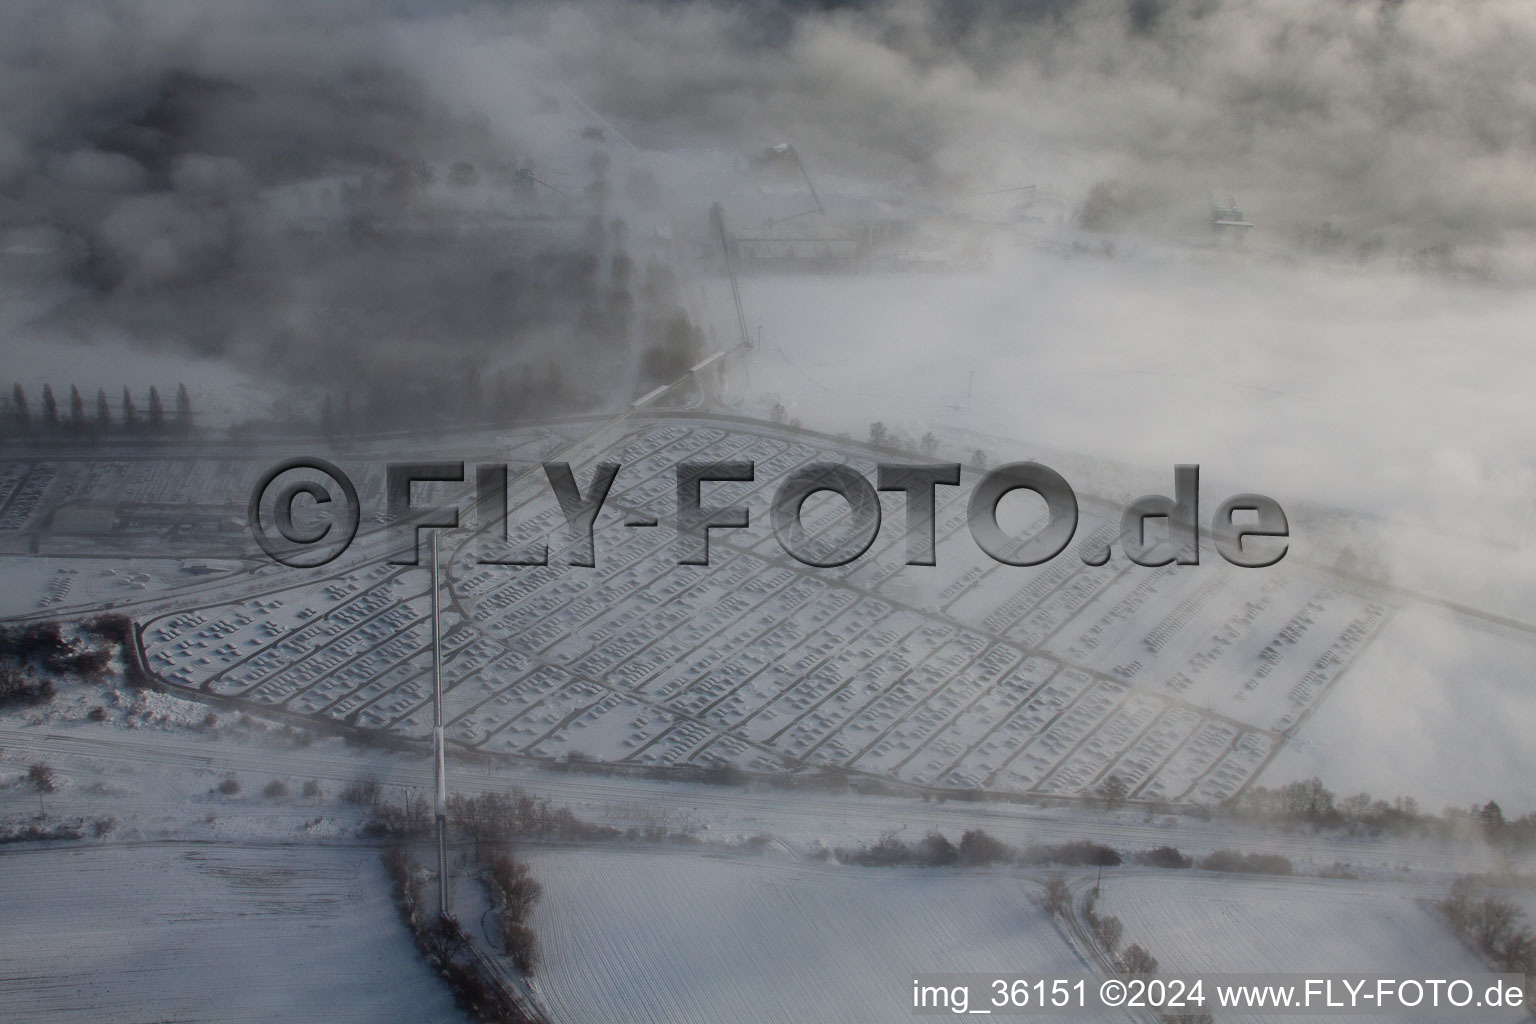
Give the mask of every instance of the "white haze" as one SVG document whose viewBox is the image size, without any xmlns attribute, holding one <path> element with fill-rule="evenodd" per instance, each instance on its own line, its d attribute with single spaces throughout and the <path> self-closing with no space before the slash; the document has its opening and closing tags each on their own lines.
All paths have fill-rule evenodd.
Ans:
<svg viewBox="0 0 1536 1024">
<path fill-rule="evenodd" d="M 266 240 L 252 193 L 296 180 L 416 159 L 538 157 L 550 139 L 533 121 L 540 89 L 579 95 L 659 169 L 662 213 L 702 215 L 731 161 L 788 138 L 827 188 L 952 209 L 976 192 L 1047 182 L 1079 204 L 1100 181 L 1121 199 L 1110 257 L 1063 258 L 1027 244 L 1000 241 L 991 268 L 975 275 L 749 278 L 742 294 L 766 341 L 734 395 L 758 415 L 777 399 L 808 426 L 862 435 L 871 419 L 989 447 L 996 458 L 1065 451 L 1125 464 L 1153 486 L 1168 488 L 1174 462 L 1199 461 L 1215 483 L 1271 494 L 1292 508 L 1348 509 L 1366 516 L 1354 526 L 1299 513 L 1293 551 L 1330 561 L 1346 545 L 1380 578 L 1523 619 L 1536 600 L 1536 557 L 1525 540 L 1533 509 L 1536 274 L 1536 10 L 1522 0 L 1363 2 L 1332 0 L 1120 0 L 898 3 L 809 12 L 791 4 L 738 10 L 708 3 L 476 5 L 135 2 L 59 4 L 8 0 L 0 56 L 7 108 L 0 116 L 0 227 L 11 240 L 51 232 L 61 250 L 92 253 L 92 268 L 68 262 L 30 290 L 62 297 L 20 330 L 64 347 L 98 334 L 213 356 L 284 379 L 284 367 L 344 365 L 371 342 L 303 332 L 331 282 L 367 260 L 338 238 L 334 262 L 298 281 Z M 1402 731 L 1433 727 L 1450 708 L 1490 724 L 1466 776 L 1536 768 L 1522 738 L 1531 712 L 1518 655 L 1489 654 L 1487 633 L 1435 614 L 1414 621 L 1434 671 L 1403 654 L 1345 682 L 1383 707 L 1431 710 L 1381 714 L 1345 698 L 1324 706 L 1348 720 L 1336 747 L 1399 751 Z M 194 132 L 129 157 L 119 128 L 152 105 L 178 71 L 231 83 L 231 92 L 202 97 Z M 1236 194 L 1255 227 L 1246 257 L 1212 255 L 1185 244 L 1204 230 L 1207 192 Z M 1415 779 L 1410 756 L 1389 774 L 1427 792 L 1458 755 L 1449 751 Z M 427 354 L 419 338 L 386 337 L 376 345 L 411 366 Z"/>
</svg>

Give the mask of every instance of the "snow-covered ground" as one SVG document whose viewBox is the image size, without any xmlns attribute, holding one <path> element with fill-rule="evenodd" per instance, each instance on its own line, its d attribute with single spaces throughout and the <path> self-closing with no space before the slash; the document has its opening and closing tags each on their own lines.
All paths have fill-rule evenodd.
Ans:
<svg viewBox="0 0 1536 1024">
<path fill-rule="evenodd" d="M 1350 670 L 1346 684 L 1338 687 L 1296 740 L 1286 745 L 1269 768 L 1269 776 L 1277 781 L 1318 775 L 1340 787 L 1415 795 L 1426 807 L 1462 806 L 1483 798 L 1521 807 L 1528 791 L 1523 781 L 1536 766 L 1536 755 L 1527 739 L 1525 725 L 1536 720 L 1536 692 L 1528 683 L 1533 648 L 1521 635 L 1425 608 L 1410 608 L 1392 622 Z"/>
<path fill-rule="evenodd" d="M 458 1022 L 465 1020 L 446 989 L 421 960 L 397 913 L 376 850 L 365 847 L 280 846 L 167 842 L 109 847 L 18 849 L 0 852 L 0 920 L 0 1017 L 17 1024 L 143 1020 L 197 1020 L 224 1023 L 281 1020 Z"/>
<path fill-rule="evenodd" d="M 1072 975 L 1092 972 L 1035 900 L 1045 873 L 1005 869 L 973 870 L 877 869 L 794 863 L 768 855 L 724 857 L 674 852 L 551 850 L 532 854 L 533 871 L 546 888 L 535 918 L 545 961 L 535 986 L 557 1019 L 575 1024 L 609 1021 L 754 1021 L 769 1007 L 776 1018 L 884 1022 L 910 1010 L 906 978 L 924 972 Z M 1314 974 L 1356 972 L 1428 977 L 1479 973 L 1487 969 L 1447 929 L 1425 900 L 1425 891 L 1402 882 L 1281 878 L 1127 869 L 1105 873 L 1100 911 L 1122 918 L 1125 944 L 1140 943 L 1160 958 L 1164 974 Z M 1223 1012 L 1223 1021 L 1270 1020 Z M 1452 1021 L 1454 1016 L 1417 1017 L 1388 1019 Z M 1077 879 L 1080 892 L 1093 882 L 1090 875 Z"/>
<path fill-rule="evenodd" d="M 1430 895 L 1417 887 L 1382 881 L 1367 883 L 1338 879 L 1256 877 L 1194 872 L 1152 870 L 1136 873 L 1117 873 L 1103 884 L 1099 908 L 1122 919 L 1125 943 L 1136 942 L 1150 949 L 1166 973 L 1379 973 L 1405 977 L 1432 978 L 1481 973 L 1489 969 L 1456 938 L 1425 899 Z M 1220 1021 L 1281 1020 L 1287 1018 L 1221 1013 Z M 1463 1019 L 1454 1014 L 1402 1017 L 1407 1020 L 1454 1022 Z M 1511 1012 L 1499 1020 L 1523 1020 L 1524 1012 Z M 1361 1017 L 1345 1019 L 1384 1020 L 1388 1017 Z"/>
<path fill-rule="evenodd" d="M 917 869 L 863 869 L 790 863 L 771 856 L 722 858 L 689 854 L 557 850 L 532 854 L 531 868 L 546 890 L 533 918 L 545 961 L 535 984 L 557 1020 L 573 1024 L 619 1021 L 715 1024 L 777 1020 L 893 1021 L 910 1012 L 910 977 L 917 972 L 988 970 L 1078 974 L 1086 969 L 1033 897 L 1039 886 L 1015 872 L 940 872 Z"/>
<path fill-rule="evenodd" d="M 1431 803 L 1465 802 L 1536 769 L 1536 758 L 1517 724 L 1530 718 L 1518 686 L 1529 651 L 1536 583 L 1536 545 L 1531 544 L 1536 471 L 1526 445 L 1533 363 L 1515 340 L 1532 314 L 1532 292 L 1432 280 L 1380 270 L 1336 272 L 1279 264 L 1259 254 L 1140 251 L 1112 259 L 1063 257 L 1026 243 L 999 242 L 992 265 L 980 272 L 917 274 L 740 273 L 740 292 L 755 350 L 731 364 L 722 400 L 732 411 L 765 418 L 776 404 L 807 427 L 865 439 L 876 420 L 911 448 L 931 430 L 946 461 L 982 448 L 993 462 L 1036 459 L 1062 472 L 1079 492 L 1119 497 L 1170 492 L 1174 463 L 1200 463 L 1204 514 L 1230 492 L 1255 490 L 1277 499 L 1291 516 L 1291 548 L 1282 570 L 1304 560 L 1341 565 L 1384 582 L 1518 621 L 1513 628 L 1455 612 L 1415 614 L 1357 664 L 1259 779 L 1269 785 L 1316 773 L 1338 788 L 1412 793 Z M 697 301 L 723 340 L 740 336 L 724 279 L 704 279 Z"/>
<path fill-rule="evenodd" d="M 912 841 L 935 829 L 953 840 L 974 827 L 1017 845 L 1093 839 L 1129 853 L 1170 843 L 1197 857 L 1220 847 L 1283 854 L 1311 877 L 1341 861 L 1359 880 L 1286 879 L 1118 868 L 1105 871 L 1105 910 L 1125 918 L 1126 940 L 1147 944 L 1170 968 L 1196 971 L 1477 970 L 1475 963 L 1418 900 L 1438 896 L 1456 873 L 1499 868 L 1502 855 L 1480 844 L 1398 839 L 1368 840 L 1275 831 L 1228 821 L 1174 815 L 814 793 L 605 777 L 464 759 L 449 753 L 450 788 L 467 793 L 521 789 L 571 807 L 581 818 L 621 828 L 652 825 L 693 831 L 699 844 L 667 848 L 625 842 L 586 848 L 523 847 L 545 892 L 534 923 L 546 956 L 539 989 L 562 1024 L 627 1020 L 754 1020 L 751 1008 L 815 1006 L 811 1019 L 885 1020 L 905 1010 L 910 971 L 1087 970 L 1031 900 L 1044 870 L 873 869 L 810 861 L 817 849 L 870 843 L 887 831 Z M 15 847 L 0 855 L 8 879 L 23 878 L 25 905 L 7 884 L 0 907 L 38 914 L 53 906 L 72 908 L 53 917 L 93 959 L 76 1007 L 98 1006 L 128 981 L 85 936 L 92 922 L 126 920 L 158 931 L 148 946 L 161 951 L 192 940 L 215 957 L 251 928 L 341 928 L 331 917 L 290 917 L 243 902 L 259 891 L 284 905 L 310 899 L 350 929 L 345 955 L 397 962 L 366 943 L 395 942 L 407 958 L 385 990 L 429 1020 L 442 993 L 414 994 L 409 942 L 392 915 L 374 847 L 354 845 L 365 811 L 338 799 L 348 781 L 373 777 L 389 799 L 430 793 L 431 762 L 424 752 L 392 752 L 300 737 L 226 714 L 213 729 L 200 725 L 201 704 L 157 694 L 117 699 L 73 685 L 49 709 L 7 714 L 0 724 L 0 818 L 23 823 L 37 814 L 37 794 L 24 781 L 29 763 L 50 763 L 61 788 L 45 797 L 50 821 L 85 820 L 87 838 L 77 844 Z M 296 938 L 259 962 L 207 975 L 255 991 L 254 971 L 281 970 Z M 320 969 L 306 963 L 291 992 L 292 1006 L 318 1005 L 305 985 Z M 214 934 L 186 931 L 212 910 L 233 907 Z M 454 854 L 455 899 L 473 894 L 465 864 Z M 80 713 L 100 700 L 112 709 L 107 722 L 92 722 Z M 126 877 L 110 899 L 74 903 Z M 117 819 L 104 838 L 91 837 L 90 821 Z M 166 972 L 197 958 L 162 953 Z M 227 778 L 242 783 L 237 794 L 216 791 Z M 751 837 L 766 837 L 758 854 L 744 852 Z M 169 905 L 177 931 L 156 916 Z M 160 998 L 148 987 L 129 1001 Z M 35 886 L 13 864 L 38 873 Z M 287 792 L 266 795 L 273 779 Z M 52 936 L 48 922 L 29 934 Z"/>
</svg>

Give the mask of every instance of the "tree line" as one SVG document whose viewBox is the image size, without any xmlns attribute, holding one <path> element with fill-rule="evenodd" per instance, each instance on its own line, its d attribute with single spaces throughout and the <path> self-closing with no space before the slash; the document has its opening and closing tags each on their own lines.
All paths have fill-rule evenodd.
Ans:
<svg viewBox="0 0 1536 1024">
<path fill-rule="evenodd" d="M 125 655 L 125 661 L 132 661 L 123 645 L 119 617 L 104 616 L 82 625 L 75 635 L 67 635 L 59 622 L 47 621 L 7 627 L 0 624 L 0 707 L 44 704 L 55 696 L 57 679 L 71 676 L 88 683 L 102 682 L 107 675 L 115 647 Z"/>
<path fill-rule="evenodd" d="M 1454 931 L 1483 955 L 1500 971 L 1527 974 L 1536 972 L 1536 936 L 1525 922 L 1525 910 L 1505 896 L 1487 891 L 1477 878 L 1465 876 L 1456 880 L 1439 906 Z"/>
<path fill-rule="evenodd" d="M 517 1003 L 475 956 L 470 936 L 452 915 L 438 915 L 427 908 L 425 897 L 426 873 L 403 844 L 392 844 L 384 849 L 381 856 L 385 871 L 391 882 L 396 905 L 419 950 L 432 968 L 446 980 L 459 1006 L 471 1017 L 486 1024 L 534 1024 Z"/>
<path fill-rule="evenodd" d="M 15 383 L 0 422 L 6 434 L 70 436 L 93 438 L 136 433 L 168 434 L 190 432 L 194 424 L 194 414 L 190 393 L 184 383 L 178 385 L 172 407 L 168 409 L 157 387 L 150 386 L 142 411 L 129 388 L 124 387 L 115 408 L 104 388 L 98 388 L 93 403 L 89 403 L 76 385 L 71 383 L 66 403 L 61 403 L 50 384 L 43 385 L 36 408 L 22 383 Z"/>
<path fill-rule="evenodd" d="M 1315 777 L 1274 788 L 1256 786 L 1226 806 L 1228 813 L 1245 820 L 1305 825 L 1318 829 L 1336 829 L 1358 834 L 1380 834 L 1417 835 L 1449 839 L 1481 838 L 1496 845 L 1522 849 L 1536 845 L 1536 812 L 1509 818 L 1499 803 L 1493 800 L 1464 807 L 1448 806 L 1441 813 L 1424 812 L 1412 797 L 1398 797 L 1388 801 L 1363 792 L 1340 798 Z"/>
</svg>

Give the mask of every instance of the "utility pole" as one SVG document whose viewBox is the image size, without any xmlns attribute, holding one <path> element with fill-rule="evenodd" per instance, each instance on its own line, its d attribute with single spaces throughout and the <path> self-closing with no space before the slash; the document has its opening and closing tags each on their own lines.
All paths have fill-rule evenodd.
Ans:
<svg viewBox="0 0 1536 1024">
<path fill-rule="evenodd" d="M 437 836 L 439 907 L 440 918 L 448 915 L 446 834 L 446 794 L 442 686 L 442 665 L 438 567 L 438 531 L 434 530 L 431 536 L 431 602 L 433 665 L 435 788 L 434 812 Z"/>
</svg>

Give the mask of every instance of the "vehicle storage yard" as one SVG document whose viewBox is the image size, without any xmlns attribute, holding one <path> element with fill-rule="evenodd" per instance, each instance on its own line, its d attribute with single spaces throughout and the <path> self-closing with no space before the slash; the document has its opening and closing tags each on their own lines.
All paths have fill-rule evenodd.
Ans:
<svg viewBox="0 0 1536 1024">
<path fill-rule="evenodd" d="M 477 564 L 506 546 L 480 537 L 452 548 L 445 639 L 450 734 L 456 743 L 488 753 L 558 759 L 574 755 L 640 765 L 733 764 L 753 772 L 830 766 L 927 786 L 1069 796 L 1090 792 L 1111 774 L 1126 782 L 1134 799 L 1219 802 L 1249 783 L 1391 616 L 1390 606 L 1325 573 L 1301 568 L 1255 573 L 1206 558 L 1201 566 L 1130 571 L 1125 560 L 1091 568 L 1067 553 L 1038 568 L 988 563 L 965 530 L 963 503 L 941 498 L 936 567 L 904 567 L 902 537 L 888 524 L 872 552 L 840 570 L 809 569 L 785 556 L 763 522 L 771 490 L 787 471 L 810 462 L 839 462 L 872 474 L 875 460 L 866 452 L 775 432 L 697 421 L 639 428 L 600 455 L 622 465 L 608 509 L 656 516 L 664 528 L 635 531 L 610 512 L 598 521 L 596 568 L 561 566 L 562 520 L 532 492 L 509 516 L 513 549 L 546 539 L 558 546 L 546 568 Z M 376 565 L 240 600 L 162 615 L 143 624 L 148 668 L 176 686 L 421 739 L 430 730 L 427 573 L 422 568 Z M 754 530 L 714 532 L 710 566 L 677 566 L 670 521 L 675 466 L 683 461 L 755 460 L 756 482 L 731 486 L 730 500 L 758 509 Z M 1104 508 L 1086 505 L 1079 532 L 1100 539 L 1114 536 Z M 1153 599 L 1164 612 L 1152 620 L 1137 611 Z"/>
</svg>

